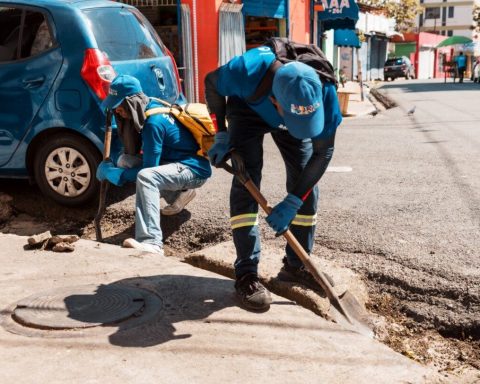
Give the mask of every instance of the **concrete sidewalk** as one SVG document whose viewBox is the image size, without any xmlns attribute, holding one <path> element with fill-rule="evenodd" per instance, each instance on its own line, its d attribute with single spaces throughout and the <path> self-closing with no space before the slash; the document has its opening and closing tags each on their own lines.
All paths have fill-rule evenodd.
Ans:
<svg viewBox="0 0 480 384">
<path fill-rule="evenodd" d="M 274 303 L 269 311 L 261 314 L 248 312 L 236 306 L 232 280 L 169 258 L 165 258 L 86 240 L 75 243 L 76 250 L 71 253 L 24 250 L 27 237 L 0 234 L 1 291 L 0 366 L 0 380 L 1 384 L 42 383 L 218 383 L 440 383 L 436 374 L 373 340 L 344 329 L 281 297 L 274 295 Z M 22 324 L 13 317 L 13 313 L 25 323 L 66 323 L 65 329 L 41 329 Z M 98 318 L 107 315 L 123 317 L 116 325 L 96 326 Z M 90 318 L 81 314 L 92 306 L 104 309 Z M 77 302 L 76 313 L 68 304 Z M 27 306 L 34 309 L 22 316 Z M 58 300 L 66 293 L 65 300 Z"/>
</svg>

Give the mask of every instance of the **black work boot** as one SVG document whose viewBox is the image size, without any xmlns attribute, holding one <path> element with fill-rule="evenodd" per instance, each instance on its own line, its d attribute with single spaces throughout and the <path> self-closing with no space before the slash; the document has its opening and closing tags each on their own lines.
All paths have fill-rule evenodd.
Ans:
<svg viewBox="0 0 480 384">
<path fill-rule="evenodd" d="M 277 278 L 282 281 L 295 282 L 305 286 L 313 290 L 317 291 L 324 292 L 323 288 L 320 285 L 315 279 L 314 277 L 303 265 L 299 268 L 293 267 L 289 265 L 285 257 L 283 260 L 283 266 L 278 274 Z M 323 272 L 323 274 L 329 282 L 332 287 L 335 285 L 333 279 L 327 274 Z"/>
<path fill-rule="evenodd" d="M 256 273 L 249 273 L 237 279 L 235 285 L 236 293 L 241 303 L 246 309 L 256 311 L 264 311 L 268 310 L 272 301 L 270 293 L 260 282 Z"/>
</svg>

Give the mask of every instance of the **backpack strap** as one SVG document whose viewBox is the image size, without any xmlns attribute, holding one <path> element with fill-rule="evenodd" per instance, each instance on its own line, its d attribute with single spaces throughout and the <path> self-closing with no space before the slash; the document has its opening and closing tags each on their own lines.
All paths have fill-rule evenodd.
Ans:
<svg viewBox="0 0 480 384">
<path fill-rule="evenodd" d="M 254 94 L 247 98 L 246 101 L 249 103 L 254 103 L 269 93 L 272 88 L 273 80 L 275 74 L 278 69 L 283 65 L 280 61 L 274 60 L 272 64 L 268 68 L 266 73 L 255 90 Z"/>
<path fill-rule="evenodd" d="M 153 115 L 160 114 L 170 114 L 171 110 L 171 108 L 169 107 L 155 107 L 145 111 L 145 115 L 147 118 Z"/>
</svg>

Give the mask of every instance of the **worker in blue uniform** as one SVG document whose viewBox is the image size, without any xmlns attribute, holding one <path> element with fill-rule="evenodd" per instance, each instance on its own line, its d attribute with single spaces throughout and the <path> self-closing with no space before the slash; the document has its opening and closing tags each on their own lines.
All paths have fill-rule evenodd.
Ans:
<svg viewBox="0 0 480 384">
<path fill-rule="evenodd" d="M 146 96 L 143 92 L 139 81 L 134 77 L 127 75 L 118 75 L 110 85 L 108 97 L 103 101 L 102 106 L 114 112 L 115 116 L 128 121 L 140 131 L 142 144 L 142 157 L 137 159 L 133 156 L 122 155 L 116 165 L 110 160 L 103 160 L 98 167 L 96 177 L 101 181 L 106 180 L 115 185 L 120 186 L 127 182 L 136 182 L 135 233 L 135 239 L 129 238 L 123 242 L 123 246 L 161 255 L 164 255 L 163 246 L 163 237 L 160 224 L 160 198 L 162 197 L 173 207 L 180 206 L 180 211 L 193 198 L 191 192 L 204 184 L 211 175 L 211 168 L 208 160 L 197 154 L 199 146 L 190 131 L 167 113 L 154 113 L 156 107 L 164 107 L 161 103 Z"/>
<path fill-rule="evenodd" d="M 304 63 L 296 62 L 280 64 L 270 47 L 260 46 L 234 58 L 226 64 L 208 74 L 205 79 L 205 94 L 210 113 L 216 120 L 218 128 L 214 144 L 208 153 L 211 163 L 218 167 L 232 148 L 243 158 L 247 171 L 255 185 L 260 189 L 263 161 L 263 142 L 265 134 L 270 133 L 282 156 L 287 174 L 285 198 L 274 207 L 267 219 L 268 224 L 279 234 L 289 228 L 308 253 L 312 252 L 316 221 L 317 203 L 319 195 L 317 183 L 325 172 L 333 153 L 336 130 L 342 120 L 337 97 L 335 84 L 326 81 L 322 82 L 314 69 Z M 237 256 L 235 263 L 235 289 L 241 304 L 247 309 L 260 311 L 267 310 L 271 302 L 271 296 L 267 289 L 260 283 L 257 272 L 261 249 L 258 225 L 258 205 L 241 183 L 233 178 L 230 195 L 230 219 Z M 306 269 L 291 247 L 287 245 L 279 278 L 300 283 L 313 288 L 319 287 L 313 277 Z M 265 76 L 274 76 L 270 86 L 259 99 L 252 100 L 264 82 Z"/>
</svg>

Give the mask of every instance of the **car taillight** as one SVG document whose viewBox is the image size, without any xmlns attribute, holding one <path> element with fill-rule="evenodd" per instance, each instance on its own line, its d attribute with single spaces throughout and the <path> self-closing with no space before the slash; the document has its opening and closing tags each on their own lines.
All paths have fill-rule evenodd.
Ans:
<svg viewBox="0 0 480 384">
<path fill-rule="evenodd" d="M 176 64 L 175 60 L 172 53 L 165 47 L 165 49 L 168 55 L 171 59 L 174 69 L 178 87 L 179 92 L 182 92 L 181 81 L 177 65 Z"/>
<path fill-rule="evenodd" d="M 109 88 L 111 81 L 115 78 L 116 74 L 108 59 L 104 53 L 97 49 L 90 48 L 85 51 L 84 59 L 81 71 L 81 76 L 97 96 L 102 100 L 107 97 Z"/>
</svg>

